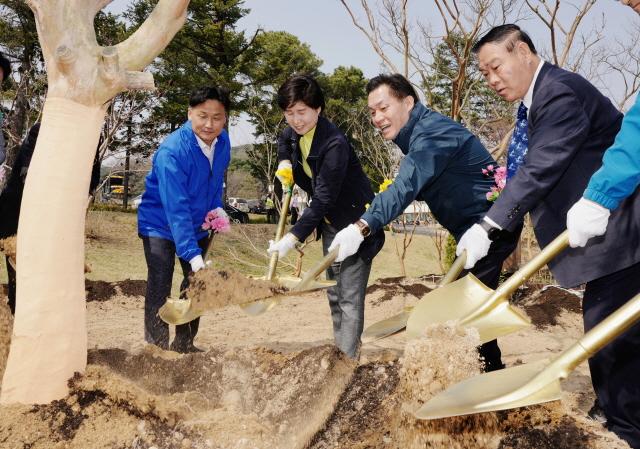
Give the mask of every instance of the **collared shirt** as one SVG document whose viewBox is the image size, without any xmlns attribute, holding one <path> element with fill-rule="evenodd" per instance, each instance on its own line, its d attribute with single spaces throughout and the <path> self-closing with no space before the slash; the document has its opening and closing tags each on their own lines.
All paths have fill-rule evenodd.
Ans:
<svg viewBox="0 0 640 449">
<path fill-rule="evenodd" d="M 300 138 L 299 143 L 302 155 L 302 160 L 304 172 L 311 178 L 312 174 L 309 164 L 308 166 L 307 158 L 310 152 L 311 147 L 316 128 L 315 126 Z"/>
<path fill-rule="evenodd" d="M 206 156 L 209 161 L 211 166 L 213 165 L 213 158 L 214 154 L 215 146 L 217 142 L 217 138 L 213 141 L 211 145 L 208 145 L 201 139 L 196 135 L 195 136 L 198 144 L 204 155 Z"/>
<path fill-rule="evenodd" d="M 539 64 L 535 72 L 529 88 L 527 92 L 522 101 L 527 108 L 527 116 L 528 118 L 533 98 L 533 93 L 537 78 L 541 70 L 541 69 L 545 62 L 541 57 Z"/>
</svg>

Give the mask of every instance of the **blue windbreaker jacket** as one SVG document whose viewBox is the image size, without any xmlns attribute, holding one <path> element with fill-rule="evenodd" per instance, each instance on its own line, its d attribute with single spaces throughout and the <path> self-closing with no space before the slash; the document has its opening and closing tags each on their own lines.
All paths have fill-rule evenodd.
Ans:
<svg viewBox="0 0 640 449">
<path fill-rule="evenodd" d="M 603 155 L 603 165 L 592 177 L 584 193 L 584 197 L 600 204 L 604 207 L 612 210 L 617 208 L 620 202 L 632 194 L 640 183 L 640 94 L 635 103 L 624 117 L 621 128 L 612 146 Z"/>
<path fill-rule="evenodd" d="M 215 148 L 212 167 L 197 142 L 189 120 L 178 129 L 169 135 L 154 154 L 152 169 L 146 177 L 144 194 L 138 209 L 138 233 L 143 236 L 163 238 L 175 242 L 177 255 L 187 261 L 202 253 L 197 242 L 208 234 L 200 228 L 208 210 L 223 206 L 222 198 L 224 175 L 230 160 L 230 143 L 228 134 L 225 130 L 219 135 Z"/>
</svg>

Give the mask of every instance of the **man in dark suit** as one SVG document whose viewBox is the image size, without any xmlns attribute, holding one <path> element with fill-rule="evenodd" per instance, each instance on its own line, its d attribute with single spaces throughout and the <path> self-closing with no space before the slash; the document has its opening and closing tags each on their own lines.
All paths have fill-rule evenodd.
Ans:
<svg viewBox="0 0 640 449">
<path fill-rule="evenodd" d="M 474 47 L 482 73 L 490 87 L 508 101 L 522 100 L 519 111 L 526 122 L 527 135 L 520 139 L 523 143 L 508 164 L 514 172 L 497 200 L 483 219 L 483 226 L 473 225 L 461 239 L 458 250 L 467 249 L 469 253 L 481 258 L 489 239 L 484 228 L 513 229 L 521 224 L 525 214 L 530 212 L 539 244 L 544 247 L 564 230 L 567 211 L 581 196 L 591 176 L 601 165 L 603 152 L 612 144 L 621 124 L 622 115 L 597 89 L 582 77 L 542 61 L 538 56 L 529 37 L 515 25 L 504 25 L 490 30 Z M 640 202 L 637 192 L 622 203 L 611 215 L 609 232 L 604 236 L 592 239 L 586 247 L 566 250 L 548 265 L 560 285 L 571 287 L 586 283 L 583 301 L 584 330 L 589 330 L 633 296 L 640 290 Z M 635 448 L 640 448 L 640 360 L 637 355 L 640 348 L 640 326 L 636 326 L 589 360 L 593 386 L 607 418 L 608 427 Z"/>
</svg>

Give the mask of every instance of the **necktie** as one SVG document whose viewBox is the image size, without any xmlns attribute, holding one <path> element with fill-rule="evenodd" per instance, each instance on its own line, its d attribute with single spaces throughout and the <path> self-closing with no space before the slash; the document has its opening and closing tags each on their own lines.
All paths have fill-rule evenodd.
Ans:
<svg viewBox="0 0 640 449">
<path fill-rule="evenodd" d="M 507 179 L 510 179 L 516 172 L 520 165 L 524 162 L 524 158 L 527 152 L 528 146 L 528 142 L 527 129 L 528 125 L 527 116 L 527 108 L 521 101 L 517 114 L 517 118 L 515 128 L 508 148 L 507 159 Z"/>
</svg>

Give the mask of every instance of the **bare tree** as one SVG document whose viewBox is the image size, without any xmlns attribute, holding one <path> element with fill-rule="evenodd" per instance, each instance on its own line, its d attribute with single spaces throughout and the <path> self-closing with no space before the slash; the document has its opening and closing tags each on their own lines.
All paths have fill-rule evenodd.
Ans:
<svg viewBox="0 0 640 449">
<path fill-rule="evenodd" d="M 93 24 L 94 17 L 111 0 L 26 0 L 35 15 L 39 38 L 47 69 L 48 91 L 43 110 L 43 119 L 25 187 L 18 230 L 17 279 L 17 306 L 9 357 L 4 375 L 0 399 L 2 403 L 46 403 L 65 396 L 68 391 L 67 380 L 77 372 L 84 372 L 87 360 L 87 336 L 85 310 L 84 269 L 84 240 L 85 212 L 91 168 L 109 100 L 121 91 L 153 88 L 152 74 L 140 72 L 161 52 L 184 23 L 188 0 L 160 0 L 148 19 L 126 40 L 114 46 L 102 47 L 98 45 Z M 47 217 L 47 226 L 42 226 L 42 217 Z"/>
</svg>

